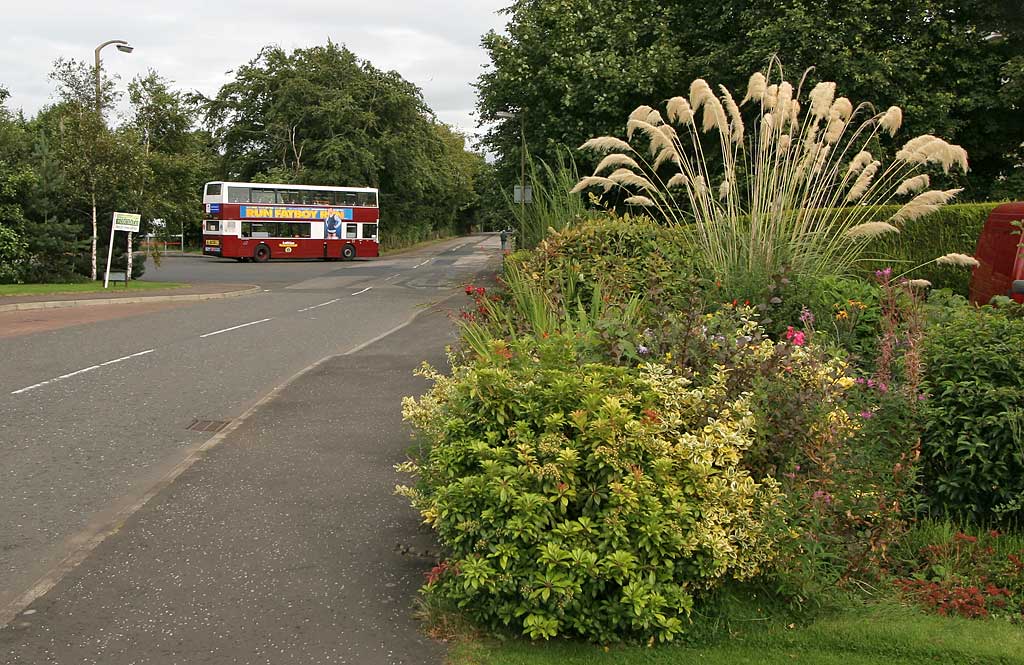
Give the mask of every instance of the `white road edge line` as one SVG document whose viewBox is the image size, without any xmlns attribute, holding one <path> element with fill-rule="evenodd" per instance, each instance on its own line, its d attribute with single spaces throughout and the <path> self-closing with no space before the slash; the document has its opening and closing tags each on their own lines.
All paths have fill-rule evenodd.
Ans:
<svg viewBox="0 0 1024 665">
<path fill-rule="evenodd" d="M 341 299 L 333 299 L 333 300 L 323 303 L 298 310 L 298 312 L 304 312 L 308 311 L 329 305 L 339 301 Z"/>
<path fill-rule="evenodd" d="M 183 450 L 184 458 L 179 462 L 158 481 L 138 494 L 129 494 L 116 501 L 114 509 L 100 514 L 78 533 L 66 539 L 66 555 L 45 573 L 28 589 L 12 601 L 0 607 L 0 629 L 5 627 L 33 602 L 50 591 L 69 573 L 85 560 L 92 551 L 111 535 L 123 527 L 127 520 L 198 461 L 205 453 L 215 447 L 296 381 L 332 359 L 356 353 L 408 326 L 425 312 L 433 310 L 444 302 L 453 298 L 456 294 L 435 303 L 430 308 L 421 308 L 397 326 L 340 354 L 330 355 L 319 360 L 296 373 L 268 393 L 222 430 L 204 442 L 190 446 Z"/>
<path fill-rule="evenodd" d="M 72 372 L 64 374 L 52 379 L 28 386 L 11 392 L 12 395 L 22 394 L 43 386 L 60 381 L 107 366 L 133 358 L 153 353 L 156 349 L 150 349 L 145 351 L 129 355 L 88 367 Z"/>
<path fill-rule="evenodd" d="M 351 296 L 356 296 L 366 292 L 372 289 L 374 287 L 370 286 L 372 287 L 367 287 L 362 290 L 355 293 L 351 294 Z"/>
<path fill-rule="evenodd" d="M 418 268 L 428 263 L 433 259 L 427 259 L 427 260 L 413 267 L 415 268 L 413 269 Z"/>
<path fill-rule="evenodd" d="M 205 338 L 216 335 L 231 331 L 250 326 L 265 322 L 272 320 L 272 317 L 260 320 L 246 323 L 231 327 L 216 331 L 201 335 L 200 338 Z"/>
</svg>

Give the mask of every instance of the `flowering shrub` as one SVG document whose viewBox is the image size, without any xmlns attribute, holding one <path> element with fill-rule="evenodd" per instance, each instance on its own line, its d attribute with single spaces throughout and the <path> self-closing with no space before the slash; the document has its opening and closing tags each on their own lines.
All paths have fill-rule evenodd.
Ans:
<svg viewBox="0 0 1024 665">
<path fill-rule="evenodd" d="M 572 339 L 559 334 L 491 343 L 497 352 L 455 369 L 449 378 L 425 368 L 435 386 L 419 400 L 406 399 L 403 411 L 426 443 L 419 456 L 403 467 L 419 476 L 416 488 L 400 488 L 435 531 L 450 557 L 432 573 L 424 592 L 451 602 L 477 621 L 492 628 L 511 627 L 534 638 L 575 635 L 603 642 L 625 639 L 671 640 L 685 631 L 691 611 L 702 595 L 728 579 L 746 579 L 758 574 L 773 555 L 767 524 L 775 520 L 776 489 L 772 480 L 757 482 L 741 466 L 753 423 L 748 403 L 729 394 L 725 372 L 715 371 L 697 388 L 666 366 L 650 363 L 631 369 L 579 362 Z"/>
</svg>

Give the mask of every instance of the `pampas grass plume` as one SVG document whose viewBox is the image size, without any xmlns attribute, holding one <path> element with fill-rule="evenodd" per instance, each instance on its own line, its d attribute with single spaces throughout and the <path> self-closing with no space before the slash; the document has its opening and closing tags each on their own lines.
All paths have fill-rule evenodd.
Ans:
<svg viewBox="0 0 1024 665">
<path fill-rule="evenodd" d="M 930 177 L 926 174 L 922 174 L 904 180 L 899 186 L 896 191 L 896 195 L 904 195 L 918 192 L 928 187 L 930 183 Z"/>
<path fill-rule="evenodd" d="M 938 258 L 936 261 L 938 265 L 946 265 L 964 267 L 977 267 L 980 263 L 973 257 L 958 253 L 950 253 Z"/>
<path fill-rule="evenodd" d="M 892 218 L 895 222 L 914 220 L 934 211 L 956 196 L 963 189 L 952 189 L 944 191 L 934 190 L 920 194 L 900 209 Z"/>
<path fill-rule="evenodd" d="M 868 189 L 874 178 L 881 163 L 878 161 L 873 161 L 865 167 L 858 177 L 846 198 L 847 202 L 854 202 L 860 199 Z"/>
<path fill-rule="evenodd" d="M 640 105 L 630 113 L 628 120 L 646 120 L 650 114 L 653 109 L 647 105 Z"/>
<path fill-rule="evenodd" d="M 576 194 L 590 187 L 597 186 L 602 186 L 607 193 L 616 183 L 611 179 L 598 176 L 589 176 L 581 179 L 570 191 L 571 194 Z"/>
<path fill-rule="evenodd" d="M 888 233 L 900 233 L 898 228 L 886 222 L 876 221 L 863 223 L 849 228 L 845 233 L 846 237 L 853 239 L 872 239 Z"/>
<path fill-rule="evenodd" d="M 685 186 L 687 182 L 686 176 L 682 173 L 676 173 L 667 181 L 666 186 L 667 189 L 671 189 L 680 188 Z"/>
<path fill-rule="evenodd" d="M 677 96 L 668 100 L 667 107 L 668 119 L 672 122 L 679 124 L 690 124 L 693 120 L 693 112 L 689 103 L 685 97 Z"/>
<path fill-rule="evenodd" d="M 834 82 L 821 82 L 814 87 L 809 97 L 811 103 L 809 113 L 814 119 L 823 119 L 829 112 L 835 95 L 836 85 Z"/>
<path fill-rule="evenodd" d="M 590 139 L 579 147 L 580 150 L 588 150 L 600 153 L 605 153 L 613 151 L 626 152 L 633 151 L 633 149 L 627 142 L 615 137 L 607 136 Z"/>
<path fill-rule="evenodd" d="M 880 128 L 889 133 L 893 137 L 902 125 L 903 117 L 902 109 L 897 106 L 890 106 L 879 121 Z"/>
<path fill-rule="evenodd" d="M 645 196 L 639 195 L 635 195 L 625 199 L 624 203 L 628 205 L 635 205 L 652 207 L 656 205 L 653 200 Z"/>
<path fill-rule="evenodd" d="M 690 90 L 690 98 L 689 102 L 693 112 L 696 113 L 701 107 L 709 98 L 714 100 L 714 96 L 707 82 L 703 79 L 696 79 L 691 83 Z"/>
<path fill-rule="evenodd" d="M 731 132 L 731 138 L 732 142 L 737 144 L 742 143 L 744 137 L 745 129 L 739 108 L 729 90 L 723 85 L 719 85 L 725 109 L 728 113 L 729 117 L 729 124 Z"/>
<path fill-rule="evenodd" d="M 630 156 L 620 153 L 614 153 L 608 155 L 599 163 L 594 172 L 594 176 L 610 168 L 627 166 L 636 169 L 640 168 L 637 162 Z"/>
<path fill-rule="evenodd" d="M 929 280 L 923 279 L 912 279 L 907 281 L 907 285 L 913 288 L 928 288 L 932 286 L 932 284 Z"/>
<path fill-rule="evenodd" d="M 873 157 L 871 153 L 865 150 L 861 150 L 851 161 L 848 167 L 848 173 L 852 174 L 860 172 L 862 169 L 873 161 Z"/>
<path fill-rule="evenodd" d="M 748 86 L 746 95 L 740 104 L 744 104 L 749 100 L 758 101 L 764 98 L 767 86 L 767 80 L 763 73 L 757 72 L 751 76 L 748 82 Z"/>
</svg>

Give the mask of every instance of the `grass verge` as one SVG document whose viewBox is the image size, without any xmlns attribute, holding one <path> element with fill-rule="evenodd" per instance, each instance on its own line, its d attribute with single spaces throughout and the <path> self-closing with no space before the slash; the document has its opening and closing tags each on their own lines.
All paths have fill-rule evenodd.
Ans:
<svg viewBox="0 0 1024 665">
<path fill-rule="evenodd" d="M 1015 665 L 1024 663 L 1024 630 L 1007 622 L 973 620 L 925 615 L 909 608 L 886 605 L 847 611 L 842 614 L 819 618 L 805 625 L 766 622 L 733 632 L 729 638 L 704 646 L 665 645 L 653 648 L 614 646 L 609 648 L 570 642 L 531 643 L 524 640 L 498 641 L 466 638 L 454 645 L 449 656 L 451 665 L 599 665 L 605 663 L 620 665 L 681 665 L 695 663 L 710 665 L 907 665 L 943 663 L 982 665 Z"/>
<path fill-rule="evenodd" d="M 102 280 L 97 282 L 32 284 L 0 285 L 0 297 L 7 296 L 24 296 L 70 294 L 98 292 L 104 291 Z M 158 289 L 173 289 L 187 287 L 191 285 L 180 283 L 143 281 L 135 280 L 128 283 L 127 287 L 122 283 L 112 283 L 108 290 L 112 292 L 133 291 L 142 291 Z"/>
</svg>

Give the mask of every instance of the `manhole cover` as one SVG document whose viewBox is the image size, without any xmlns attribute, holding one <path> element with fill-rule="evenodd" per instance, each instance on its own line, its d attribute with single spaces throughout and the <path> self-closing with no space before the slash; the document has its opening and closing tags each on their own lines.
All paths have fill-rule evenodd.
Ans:
<svg viewBox="0 0 1024 665">
<path fill-rule="evenodd" d="M 229 423 L 229 421 L 207 420 L 194 419 L 193 421 L 186 429 L 199 432 L 217 432 L 226 427 Z"/>
</svg>

